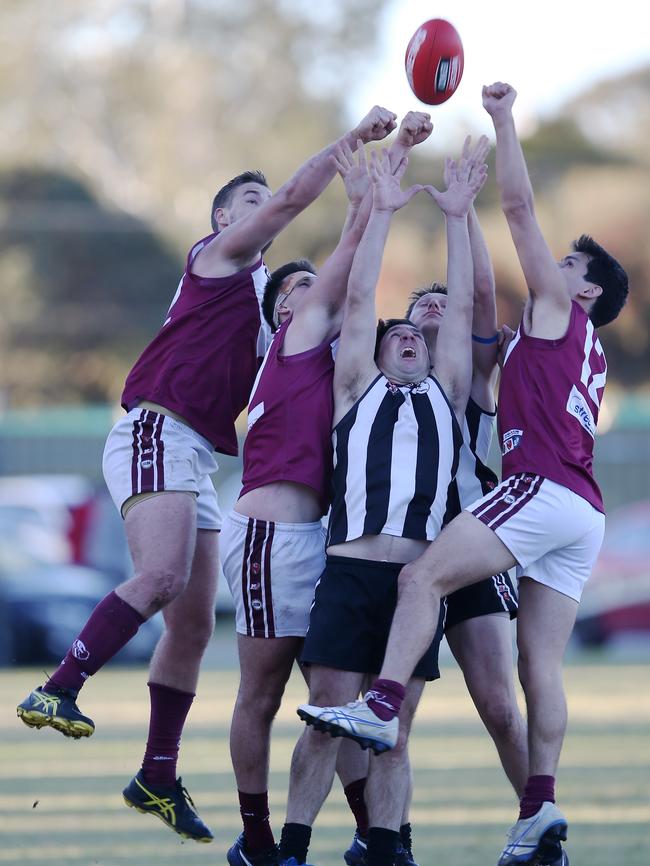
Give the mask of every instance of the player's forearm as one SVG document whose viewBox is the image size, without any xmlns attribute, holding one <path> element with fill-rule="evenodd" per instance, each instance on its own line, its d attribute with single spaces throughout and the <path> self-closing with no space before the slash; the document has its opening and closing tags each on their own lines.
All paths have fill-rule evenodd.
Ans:
<svg viewBox="0 0 650 866">
<path fill-rule="evenodd" d="M 341 233 L 341 240 L 346 239 L 350 237 L 358 243 L 363 235 L 368 222 L 372 206 L 372 193 L 369 191 L 360 202 L 349 203 L 346 215 L 346 220 Z"/>
<path fill-rule="evenodd" d="M 386 241 L 390 225 L 392 214 L 387 211 L 379 211 L 372 209 L 365 231 L 357 249 L 352 266 L 348 285 L 347 300 L 348 306 L 353 307 L 365 305 L 371 300 L 374 308 L 374 295 L 379 276 Z"/>
<path fill-rule="evenodd" d="M 341 233 L 341 239 L 345 237 L 350 231 L 356 220 L 360 207 L 359 203 L 355 203 L 349 202 L 346 214 L 346 218 Z"/>
<path fill-rule="evenodd" d="M 474 287 L 472 321 L 472 335 L 477 338 L 472 341 L 473 366 L 489 379 L 496 364 L 496 350 L 497 318 L 494 273 L 486 242 L 473 206 L 468 216 L 468 227 L 472 254 Z M 495 341 L 487 343 L 481 341 L 493 339 Z"/>
<path fill-rule="evenodd" d="M 491 259 L 485 238 L 473 205 L 468 214 L 468 227 L 473 267 L 474 295 L 475 302 L 478 298 L 484 303 L 494 302 L 495 292 L 495 284 L 494 273 Z"/>
<path fill-rule="evenodd" d="M 505 112 L 493 118 L 496 135 L 496 179 L 500 194 L 502 207 L 506 215 L 510 212 L 514 212 L 522 208 L 533 210 L 533 192 L 522 148 L 517 135 L 513 117 L 511 112 Z"/>
<path fill-rule="evenodd" d="M 463 414 L 471 386 L 472 365 L 471 332 L 473 309 L 473 271 L 470 240 L 466 217 L 447 217 L 447 253 L 448 267 L 447 271 L 448 301 L 446 311 L 439 332 L 436 348 L 436 368 L 449 392 L 454 409 Z"/>
<path fill-rule="evenodd" d="M 340 310 L 345 299 L 349 281 L 351 268 L 360 239 L 353 229 L 343 234 L 336 248 L 320 270 L 318 284 L 318 299 L 331 311 L 335 309 Z"/>
<path fill-rule="evenodd" d="M 465 327 L 468 332 L 471 324 L 473 305 L 473 268 L 470 241 L 466 217 L 446 217 L 447 248 L 447 258 L 448 264 L 447 273 L 448 301 L 445 316 L 445 320 L 450 313 L 458 327 Z"/>
<path fill-rule="evenodd" d="M 391 171 L 395 172 L 400 163 L 403 159 L 408 157 L 412 149 L 412 145 L 408 145 L 401 142 L 397 138 L 391 145 L 388 152 L 389 156 Z"/>
<path fill-rule="evenodd" d="M 336 165 L 333 158 L 340 142 L 345 141 L 354 152 L 357 148 L 356 131 L 353 130 L 329 145 L 306 161 L 283 186 L 278 192 L 284 196 L 288 206 L 298 213 L 312 203 L 327 187 L 336 173 Z"/>
</svg>

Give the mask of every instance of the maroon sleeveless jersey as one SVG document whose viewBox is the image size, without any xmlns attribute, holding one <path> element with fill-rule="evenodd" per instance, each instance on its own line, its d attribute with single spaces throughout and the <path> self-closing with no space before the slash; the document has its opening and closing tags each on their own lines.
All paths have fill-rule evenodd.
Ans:
<svg viewBox="0 0 650 866">
<path fill-rule="evenodd" d="M 243 485 L 240 495 L 276 481 L 288 481 L 307 485 L 317 494 L 324 515 L 329 505 L 332 464 L 333 374 L 334 369 L 333 342 L 327 341 L 310 350 L 289 356 L 280 355 L 290 318 L 278 329 L 255 382 L 248 409 L 248 432 L 243 449 Z"/>
<path fill-rule="evenodd" d="M 260 333 L 260 302 L 268 274 L 262 260 L 229 276 L 216 278 L 199 277 L 190 271 L 196 255 L 216 236 L 212 234 L 198 242 L 189 252 L 185 271 L 162 328 L 137 361 L 127 378 L 121 400 L 122 406 L 128 411 L 141 400 L 152 401 L 183 417 L 194 429 L 212 443 L 216 451 L 231 455 L 239 453 L 234 422 L 246 405 L 257 370 L 257 346 Z"/>
<path fill-rule="evenodd" d="M 534 473 L 568 488 L 588 501 L 599 511 L 604 511 L 602 496 L 593 475 L 593 448 L 600 403 L 605 385 L 607 366 L 603 350 L 590 320 L 578 303 L 573 301 L 568 329 L 563 338 L 556 340 L 535 338 L 524 334 L 523 320 L 506 354 L 499 391 L 498 424 L 502 455 L 502 474 L 504 479 L 518 473 Z"/>
</svg>

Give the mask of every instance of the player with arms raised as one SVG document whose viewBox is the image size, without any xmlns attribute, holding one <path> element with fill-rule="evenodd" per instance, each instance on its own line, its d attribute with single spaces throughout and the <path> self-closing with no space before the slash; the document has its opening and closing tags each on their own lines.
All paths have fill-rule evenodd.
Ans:
<svg viewBox="0 0 650 866">
<path fill-rule="evenodd" d="M 142 623 L 162 609 L 166 628 L 155 651 L 150 671 L 151 720 L 143 767 L 123 792 L 128 805 L 160 817 L 174 832 L 204 842 L 213 839 L 175 773 L 180 737 L 194 696 L 201 659 L 213 631 L 217 573 L 217 534 L 222 526 L 217 497 L 209 475 L 217 470 L 214 452 L 237 454 L 235 419 L 245 407 L 256 374 L 260 325 L 259 303 L 268 275 L 261 256 L 276 235 L 320 195 L 336 173 L 332 158 L 340 139 L 310 158 L 273 196 L 261 172 L 246 172 L 232 179 L 215 197 L 212 210 L 213 233 L 194 245 L 188 256 L 186 270 L 162 328 L 141 355 L 126 380 L 121 402 L 127 413 L 110 432 L 104 454 L 104 472 L 108 488 L 123 517 L 136 574 L 99 603 L 58 668 L 43 687 L 35 688 L 17 708 L 18 715 L 30 727 L 50 726 L 72 738 L 92 735 L 95 723 L 80 712 L 75 702 L 80 688 L 133 637 Z M 359 141 L 381 140 L 395 128 L 395 114 L 377 106 L 342 139 L 353 150 Z"/>
<path fill-rule="evenodd" d="M 326 565 L 317 587 L 302 659 L 311 665 L 310 703 L 299 707 L 299 715 L 315 728 L 306 728 L 293 753 L 287 815 L 280 846 L 280 859 L 305 862 L 312 824 L 331 787 L 338 743 L 313 731 L 328 726 L 312 704 L 324 701 L 356 698 L 367 677 L 380 669 L 396 599 L 397 577 L 403 564 L 420 555 L 442 526 L 449 484 L 455 475 L 462 436 L 460 428 L 471 386 L 471 338 L 473 271 L 466 212 L 486 178 L 486 139 L 481 140 L 470 158 L 448 163 L 448 186 L 443 192 L 427 187 L 446 216 L 450 302 L 437 342 L 434 370 L 422 332 L 406 319 L 389 320 L 376 327 L 375 290 L 392 216 L 422 187 L 402 191 L 398 182 L 403 172 L 391 173 L 387 155 L 370 163 L 373 185 L 373 210 L 352 266 L 334 378 L 334 438 L 335 462 Z M 408 731 L 426 680 L 438 678 L 438 641 L 431 636 L 409 681 L 397 687 L 405 706 L 400 723 L 400 745 L 389 757 L 371 758 L 365 795 L 369 816 L 366 863 L 370 866 L 393 863 L 404 842 L 401 834 L 409 795 Z M 377 753 L 388 747 L 368 730 L 364 741 Z"/>
<path fill-rule="evenodd" d="M 590 237 L 582 236 L 559 262 L 555 261 L 537 223 L 531 185 L 511 111 L 517 93 L 509 84 L 497 83 L 483 89 L 483 103 L 495 126 L 497 180 L 503 208 L 530 293 L 518 331 L 507 349 L 499 395 L 498 421 L 503 459 L 503 483 L 458 516 L 420 558 L 404 567 L 399 577 L 399 597 L 379 683 L 355 709 L 357 731 L 384 729 L 391 742 L 397 742 L 398 688 L 404 685 L 435 631 L 441 597 L 486 577 L 516 566 L 520 589 L 518 623 L 519 674 L 525 694 L 528 715 L 529 777 L 520 805 L 520 813 L 499 860 L 499 866 L 548 863 L 564 858 L 560 843 L 566 837 L 567 821 L 555 804 L 554 784 L 567 718 L 562 679 L 562 657 L 574 623 L 581 593 L 599 551 L 605 526 L 602 498 L 592 470 L 594 436 L 606 375 L 606 362 L 595 329 L 616 319 L 628 295 L 628 278 L 619 263 Z M 338 731 L 354 738 L 358 735 L 349 727 Z"/>
<path fill-rule="evenodd" d="M 357 165 L 345 143 L 337 151 L 336 162 L 349 198 L 348 217 L 339 243 L 317 275 L 308 261 L 295 261 L 282 266 L 271 277 L 264 292 L 263 313 L 276 334 L 255 383 L 249 404 L 247 437 L 244 444 L 242 490 L 232 512 L 226 517 L 222 539 L 223 570 L 235 600 L 241 678 L 230 731 L 230 744 L 244 829 L 226 856 L 231 866 L 262 865 L 274 862 L 277 856 L 269 820 L 268 792 L 271 727 L 294 662 L 300 652 L 307 629 L 314 588 L 325 563 L 325 542 L 321 519 L 329 507 L 332 458 L 331 436 L 333 403 L 334 352 L 340 330 L 349 271 L 371 208 L 370 183 L 362 147 Z M 388 154 L 396 167 L 411 148 L 428 137 L 432 129 L 429 114 L 411 112 L 406 115 Z M 356 749 L 348 749 L 348 759 L 340 762 L 342 784 L 350 802 L 351 785 L 365 775 L 365 763 Z M 364 818 L 355 813 L 359 825 Z"/>
</svg>

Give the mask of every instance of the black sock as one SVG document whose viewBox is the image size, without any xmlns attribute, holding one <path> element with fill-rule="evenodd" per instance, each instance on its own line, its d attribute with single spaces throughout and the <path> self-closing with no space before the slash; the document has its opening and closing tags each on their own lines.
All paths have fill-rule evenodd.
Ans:
<svg viewBox="0 0 650 866">
<path fill-rule="evenodd" d="M 283 861 L 294 856 L 298 864 L 305 864 L 311 836 L 312 828 L 309 826 L 296 823 L 285 823 L 282 829 L 280 843 L 279 861 Z"/>
<path fill-rule="evenodd" d="M 367 866 L 394 866 L 395 856 L 397 852 L 400 840 L 400 836 L 399 832 L 379 827 L 370 827 L 368 835 L 368 843 L 366 859 Z"/>
</svg>

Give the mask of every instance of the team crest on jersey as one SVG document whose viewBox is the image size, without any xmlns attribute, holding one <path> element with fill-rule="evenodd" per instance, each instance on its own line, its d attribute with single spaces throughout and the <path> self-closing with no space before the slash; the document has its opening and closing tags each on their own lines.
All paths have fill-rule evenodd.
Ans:
<svg viewBox="0 0 650 866">
<path fill-rule="evenodd" d="M 512 429 L 503 434 L 502 440 L 502 447 L 501 451 L 503 457 L 519 446 L 523 437 L 523 431 L 519 429 Z"/>
<path fill-rule="evenodd" d="M 424 394 L 429 392 L 430 388 L 430 384 L 428 379 L 425 379 L 418 383 L 409 383 L 408 388 L 412 394 Z"/>
<path fill-rule="evenodd" d="M 396 384 L 387 379 L 386 387 L 392 395 L 408 392 L 412 394 L 425 394 L 429 392 L 430 388 L 430 384 L 428 378 L 416 383 Z"/>
<path fill-rule="evenodd" d="M 596 424 L 589 406 L 585 398 L 575 386 L 573 386 L 567 402 L 566 409 L 569 414 L 575 417 L 588 434 L 595 439 Z"/>
</svg>

